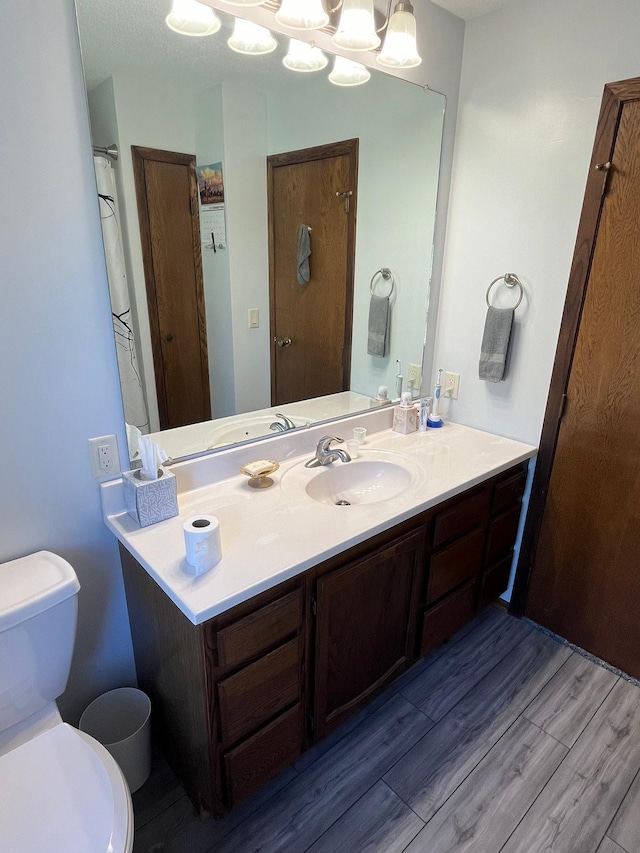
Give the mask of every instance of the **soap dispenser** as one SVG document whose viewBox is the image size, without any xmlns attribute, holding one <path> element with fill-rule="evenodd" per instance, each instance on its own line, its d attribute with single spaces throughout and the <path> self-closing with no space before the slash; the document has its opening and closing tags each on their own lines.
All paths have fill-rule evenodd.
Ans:
<svg viewBox="0 0 640 853">
<path fill-rule="evenodd" d="M 410 391 L 406 391 L 402 393 L 401 402 L 394 410 L 393 424 L 392 429 L 395 431 L 405 435 L 416 431 L 417 427 L 417 411 L 412 400 L 412 396 Z"/>
</svg>

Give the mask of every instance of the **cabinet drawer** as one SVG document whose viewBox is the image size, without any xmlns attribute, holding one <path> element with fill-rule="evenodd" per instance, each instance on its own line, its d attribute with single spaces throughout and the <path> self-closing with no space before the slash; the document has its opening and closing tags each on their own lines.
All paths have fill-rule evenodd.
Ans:
<svg viewBox="0 0 640 853">
<path fill-rule="evenodd" d="M 300 699 L 300 640 L 294 639 L 218 684 L 223 747 L 230 746 L 244 736 L 253 732 L 283 709 Z"/>
<path fill-rule="evenodd" d="M 261 608 L 252 614 L 216 632 L 216 638 L 219 666 L 224 668 L 238 666 L 258 656 L 301 629 L 303 610 L 302 590 L 299 589 Z"/>
<path fill-rule="evenodd" d="M 509 554 L 497 563 L 485 571 L 481 577 L 478 604 L 479 609 L 484 608 L 495 600 L 507 589 L 509 581 L 512 559 L 512 551 Z"/>
<path fill-rule="evenodd" d="M 426 604 L 434 602 L 479 571 L 481 564 L 484 541 L 484 528 L 475 530 L 432 556 L 430 563 L 430 568 Z"/>
<path fill-rule="evenodd" d="M 437 548 L 454 539 L 459 537 L 475 528 L 483 525 L 488 515 L 489 508 L 490 492 L 486 488 L 469 497 L 460 501 L 450 508 L 438 513 L 435 520 L 434 531 L 433 547 Z"/>
<path fill-rule="evenodd" d="M 474 579 L 424 613 L 423 622 L 420 655 L 424 656 L 432 650 L 438 647 L 469 621 L 473 618 L 476 589 L 476 583 Z"/>
<path fill-rule="evenodd" d="M 228 789 L 232 806 L 244 799 L 298 758 L 301 752 L 302 736 L 302 705 L 298 703 L 234 749 L 226 753 L 224 760 L 228 783 Z"/>
<path fill-rule="evenodd" d="M 492 514 L 496 514 L 501 512 L 513 504 L 521 502 L 526 482 L 527 474 L 526 470 L 519 470 L 511 476 L 497 483 L 494 488 L 492 506 Z"/>
<path fill-rule="evenodd" d="M 492 519 L 489 528 L 485 561 L 485 565 L 491 565 L 511 552 L 515 543 L 522 504 L 518 503 L 510 509 Z"/>
</svg>

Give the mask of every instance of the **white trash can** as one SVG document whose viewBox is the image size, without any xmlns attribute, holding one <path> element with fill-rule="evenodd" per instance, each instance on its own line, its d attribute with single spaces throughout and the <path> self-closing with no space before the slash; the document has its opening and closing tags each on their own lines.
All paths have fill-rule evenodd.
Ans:
<svg viewBox="0 0 640 853">
<path fill-rule="evenodd" d="M 151 704 L 147 695 L 137 688 L 121 687 L 110 691 L 97 697 L 84 711 L 79 722 L 79 729 L 100 742 L 111 754 L 118 764 L 124 775 L 131 793 L 139 789 L 150 775 L 151 765 L 151 751 L 150 720 Z"/>
</svg>

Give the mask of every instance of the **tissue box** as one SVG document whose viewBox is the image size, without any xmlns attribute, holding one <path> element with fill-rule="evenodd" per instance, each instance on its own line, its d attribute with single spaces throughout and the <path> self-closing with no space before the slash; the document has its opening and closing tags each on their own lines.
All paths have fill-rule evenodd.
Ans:
<svg viewBox="0 0 640 853">
<path fill-rule="evenodd" d="M 147 526 L 178 515 L 177 488 L 175 475 L 161 468 L 162 474 L 157 480 L 145 480 L 141 478 L 139 470 L 123 472 L 123 485 L 125 504 L 128 514 L 142 527 Z"/>
</svg>

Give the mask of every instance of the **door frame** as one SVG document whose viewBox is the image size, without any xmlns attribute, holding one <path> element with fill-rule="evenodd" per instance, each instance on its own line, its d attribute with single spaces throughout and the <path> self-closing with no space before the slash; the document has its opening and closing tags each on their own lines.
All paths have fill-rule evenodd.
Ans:
<svg viewBox="0 0 640 853">
<path fill-rule="evenodd" d="M 197 158 L 193 155 L 131 145 L 131 150 L 142 253 L 147 305 L 160 425 L 168 423 L 168 410 L 157 304 L 157 288 L 153 261 L 151 232 L 147 202 L 145 167 L 145 161 L 162 162 L 189 167 L 190 208 L 195 268 L 194 273 L 195 278 L 201 375 L 207 378 L 206 397 L 209 402 L 209 417 L 211 417 L 208 353 L 202 260 L 199 218 L 199 199 L 195 168 Z"/>
<path fill-rule="evenodd" d="M 606 193 L 608 170 L 597 168 L 612 161 L 622 109 L 628 102 L 640 100 L 640 77 L 605 85 L 586 185 L 552 375 L 540 444 L 509 611 L 513 615 L 522 616 L 525 612 L 531 574 L 536 554 L 562 417 L 567 396 L 567 391 L 588 284 L 602 210 Z"/>
<path fill-rule="evenodd" d="M 350 199 L 350 207 L 347 225 L 347 255 L 345 305 L 345 331 L 343 347 L 343 373 L 342 380 L 343 390 L 348 389 L 350 378 L 353 314 L 355 264 L 355 246 L 357 202 L 359 138 L 351 139 L 267 156 L 268 239 L 269 273 L 270 361 L 271 385 L 271 400 L 275 400 L 276 386 L 276 353 L 274 340 L 276 336 L 275 315 L 275 270 L 274 227 L 275 215 L 273 207 L 274 199 L 274 172 L 276 168 L 340 156 L 348 156 L 350 161 L 349 166 L 354 183 L 353 195 Z"/>
</svg>

